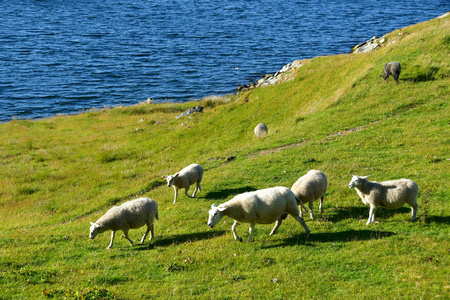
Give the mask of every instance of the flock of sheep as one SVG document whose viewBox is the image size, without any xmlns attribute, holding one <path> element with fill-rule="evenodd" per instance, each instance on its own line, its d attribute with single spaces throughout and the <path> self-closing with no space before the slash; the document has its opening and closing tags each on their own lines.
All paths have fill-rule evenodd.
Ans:
<svg viewBox="0 0 450 300">
<path fill-rule="evenodd" d="M 252 241 L 252 234 L 256 224 L 270 224 L 275 222 L 275 226 L 269 235 L 274 235 L 285 218 L 290 215 L 303 226 L 308 236 L 310 231 L 303 218 L 303 213 L 299 206 L 308 211 L 302 202 L 308 202 L 310 211 L 310 219 L 314 220 L 313 205 L 314 200 L 320 199 L 319 212 L 323 212 L 323 202 L 328 183 L 326 175 L 322 171 L 311 170 L 306 174 L 299 178 L 290 189 L 283 187 L 276 187 L 243 193 L 218 206 L 212 204 L 209 214 L 208 224 L 212 229 L 225 215 L 235 220 L 232 226 L 232 230 L 235 240 L 243 241 L 236 233 L 236 226 L 240 223 L 250 223 L 248 243 Z M 143 244 L 149 232 L 151 241 L 154 235 L 154 219 L 159 219 L 157 202 L 149 198 L 139 198 L 111 208 L 99 219 L 95 223 L 91 222 L 90 233 L 90 238 L 94 239 L 96 235 L 111 230 L 111 240 L 107 249 L 112 248 L 116 230 L 122 230 L 126 239 L 133 245 L 133 241 L 128 236 L 129 230 L 139 228 L 147 224 L 147 229 L 141 240 Z M 370 206 L 369 217 L 367 225 L 375 221 L 375 210 L 379 207 L 391 209 L 401 208 L 407 202 L 411 207 L 412 221 L 416 220 L 418 205 L 417 201 L 418 187 L 414 181 L 407 179 L 388 181 L 379 183 L 367 181 L 367 176 L 353 176 L 349 184 L 349 188 L 355 188 L 363 203 Z M 179 188 L 184 189 L 186 196 L 193 198 L 200 189 L 204 170 L 200 164 L 192 164 L 173 175 L 163 176 L 167 181 L 167 187 L 173 187 L 175 194 L 173 203 L 176 203 Z M 388 76 L 392 75 L 397 84 L 401 69 L 400 62 L 390 62 L 385 65 L 382 77 L 388 82 Z M 255 127 L 254 132 L 257 139 L 269 133 L 266 124 L 260 123 Z M 195 183 L 196 187 L 192 195 L 188 195 L 189 187 Z"/>
<path fill-rule="evenodd" d="M 228 201 L 217 206 L 212 204 L 209 214 L 208 224 L 212 229 L 225 215 L 235 220 L 232 226 L 232 230 L 235 240 L 242 241 L 236 232 L 236 226 L 240 223 L 250 223 L 248 243 L 252 241 L 252 234 L 256 224 L 270 224 L 275 222 L 275 226 L 269 235 L 275 235 L 284 218 L 285 220 L 289 214 L 303 226 L 308 237 L 310 231 L 303 218 L 302 211 L 298 206 L 308 211 L 302 202 L 308 202 L 310 211 L 310 219 L 314 220 L 313 207 L 313 201 L 320 199 L 319 211 L 322 212 L 324 196 L 328 185 L 326 174 L 318 170 L 311 170 L 306 174 L 299 178 L 290 189 L 283 187 L 274 187 L 240 194 Z M 150 232 L 150 241 L 153 237 L 154 219 L 159 219 L 157 202 L 149 198 L 139 198 L 111 208 L 101 217 L 95 223 L 91 222 L 90 238 L 94 239 L 96 235 L 111 230 L 111 240 L 107 249 L 112 248 L 116 230 L 122 230 L 126 239 L 133 245 L 133 241 L 128 236 L 128 231 L 147 225 L 147 229 L 141 240 L 143 244 L 146 237 Z M 363 203 L 370 206 L 369 218 L 366 224 L 369 224 L 375 220 L 375 210 L 379 207 L 391 209 L 401 208 L 407 202 L 412 208 L 412 221 L 416 220 L 418 205 L 417 201 L 418 187 L 414 181 L 407 179 L 388 181 L 379 183 L 367 181 L 367 176 L 353 176 L 349 184 L 349 188 L 355 188 Z M 203 168 L 197 164 L 192 164 L 175 174 L 163 177 L 167 180 L 168 187 L 172 186 L 175 191 L 175 204 L 178 189 L 185 189 L 185 194 L 192 198 L 199 189 L 203 174 Z M 192 196 L 188 194 L 189 187 L 195 183 L 196 188 Z"/>
</svg>

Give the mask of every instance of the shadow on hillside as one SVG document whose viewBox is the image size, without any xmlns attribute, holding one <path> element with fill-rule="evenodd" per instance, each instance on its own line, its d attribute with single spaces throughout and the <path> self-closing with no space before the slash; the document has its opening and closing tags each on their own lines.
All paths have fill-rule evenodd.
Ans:
<svg viewBox="0 0 450 300">
<path fill-rule="evenodd" d="M 223 235 L 227 232 L 224 230 L 220 231 L 200 232 L 189 234 L 183 234 L 173 235 L 166 237 L 155 236 L 157 237 L 148 244 L 148 238 L 144 245 L 136 244 L 133 248 L 133 250 L 151 250 L 157 247 L 166 247 L 175 244 L 175 245 L 194 242 L 195 241 L 211 239 Z"/>
<path fill-rule="evenodd" d="M 216 200 L 225 199 L 231 196 L 233 196 L 246 192 L 254 191 L 257 189 L 249 186 L 245 187 L 235 188 L 219 190 L 220 191 L 209 192 L 204 195 L 204 199 L 205 198 L 209 200 Z"/>
<path fill-rule="evenodd" d="M 419 70 L 423 72 L 416 72 L 419 73 L 414 76 L 400 79 L 400 80 L 404 81 L 415 82 L 420 82 L 433 81 L 439 79 L 437 75 L 438 71 L 439 73 L 440 68 L 432 66 L 430 66 L 425 69 L 427 70 Z"/>
<path fill-rule="evenodd" d="M 343 220 L 350 219 L 358 219 L 356 220 L 368 219 L 369 213 L 369 206 L 365 207 L 344 207 L 332 208 L 328 209 L 324 208 L 325 216 L 318 214 L 318 217 L 331 222 L 336 223 Z M 405 206 L 400 208 L 391 210 L 390 209 L 378 208 L 375 213 L 375 220 L 383 219 L 392 217 L 397 214 L 410 214 L 411 210 L 408 206 Z M 309 217 L 309 215 L 304 213 L 303 215 L 307 220 Z"/>
<path fill-rule="evenodd" d="M 294 246 L 299 244 L 303 244 L 307 246 L 313 246 L 312 242 L 330 243 L 337 242 L 351 242 L 355 241 L 376 240 L 388 237 L 395 235 L 395 232 L 385 231 L 361 230 L 346 230 L 348 231 L 325 233 L 311 233 L 307 239 L 305 239 L 305 234 L 303 233 L 296 234 L 280 243 L 261 248 L 273 248 L 290 246 Z"/>
</svg>

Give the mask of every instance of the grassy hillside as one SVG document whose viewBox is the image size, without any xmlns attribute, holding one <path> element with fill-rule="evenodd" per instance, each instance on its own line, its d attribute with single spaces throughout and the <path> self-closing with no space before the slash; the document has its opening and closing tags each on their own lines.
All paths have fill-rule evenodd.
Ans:
<svg viewBox="0 0 450 300">
<path fill-rule="evenodd" d="M 291 81 L 216 100 L 203 99 L 197 103 L 173 104 L 149 104 L 87 112 L 74 116 L 58 116 L 37 121 L 15 120 L 0 126 L 0 299 L 101 297 L 126 299 L 169 298 L 199 298 L 342 299 L 356 298 L 425 299 L 449 297 L 450 206 L 449 201 L 450 124 L 449 95 L 450 20 L 449 16 L 401 29 L 388 34 L 381 48 L 371 53 L 334 55 L 305 60 Z M 225 218 L 212 230 L 206 225 L 211 203 L 219 204 L 242 192 L 276 186 L 289 186 L 313 167 L 326 173 L 329 181 L 323 212 L 313 222 L 305 215 L 311 234 L 307 240 L 303 228 L 292 218 L 286 219 L 276 236 L 268 236 L 273 225 L 256 225 L 252 243 L 236 243 L 230 230 L 232 220 Z M 158 202 L 160 220 L 155 223 L 156 240 L 131 246 L 117 234 L 114 249 L 106 250 L 110 238 L 107 232 L 92 240 L 88 239 L 89 221 L 96 221 L 111 206 L 141 196 L 151 197 Z M 379 209 L 376 214 L 378 223 L 367 226 L 368 208 L 348 186 L 352 174 L 369 175 L 374 182 L 407 177 L 419 184 L 419 221 L 411 224 L 409 206 L 394 210 Z M 194 161 L 205 168 L 201 191 L 195 199 L 186 198 L 181 191 L 177 204 L 173 204 L 173 191 L 160 176 L 172 174 Z M 400 61 L 403 67 L 399 85 L 380 79 L 385 62 Z M 260 121 L 268 125 L 270 134 L 257 141 L 252 130 Z M 206 106 L 204 112 L 178 119 L 174 116 L 197 104 Z M 130 231 L 130 236 L 137 244 L 145 228 Z M 246 241 L 248 223 L 236 229 Z"/>
</svg>

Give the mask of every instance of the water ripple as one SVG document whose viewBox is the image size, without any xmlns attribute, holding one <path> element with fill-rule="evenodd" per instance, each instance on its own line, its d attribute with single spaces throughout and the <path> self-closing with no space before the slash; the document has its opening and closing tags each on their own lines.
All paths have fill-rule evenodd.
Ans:
<svg viewBox="0 0 450 300">
<path fill-rule="evenodd" d="M 450 10 L 449 1 L 385 1 L 379 0 L 357 1 L 333 1 L 265 0 L 256 2 L 245 0 L 214 1 L 210 0 L 126 0 L 80 0 L 76 1 L 56 0 L 13 0 L 0 2 L 0 45 L 0 121 L 9 121 L 13 116 L 21 118 L 40 118 L 60 113 L 75 113 L 85 108 L 135 104 L 150 97 L 160 101 L 187 101 L 211 94 L 224 94 L 233 92 L 238 85 L 244 84 L 260 75 L 274 72 L 293 60 L 338 53 L 348 52 L 350 47 L 375 35 L 381 36 L 395 29 L 433 18 Z"/>
</svg>

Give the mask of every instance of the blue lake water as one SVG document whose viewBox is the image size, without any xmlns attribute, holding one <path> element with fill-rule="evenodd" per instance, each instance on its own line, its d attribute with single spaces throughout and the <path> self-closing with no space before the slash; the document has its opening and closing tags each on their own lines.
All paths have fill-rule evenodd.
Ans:
<svg viewBox="0 0 450 300">
<path fill-rule="evenodd" d="M 276 72 L 286 64 L 298 59 L 310 58 L 315 56 L 349 52 L 353 46 L 374 36 L 381 36 L 396 29 L 436 17 L 450 10 L 450 1 L 433 1 L 413 0 L 409 1 L 353 0 L 310 1 L 292 0 L 152 0 L 0 0 L 0 123 L 16 118 L 40 118 L 62 113 L 69 114 L 90 108 L 121 105 L 133 105 L 150 98 L 156 101 L 190 101 L 208 95 L 221 95 L 235 92 L 236 88 L 264 74 Z"/>
</svg>

